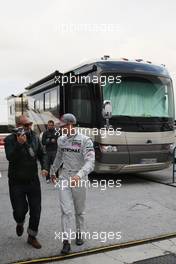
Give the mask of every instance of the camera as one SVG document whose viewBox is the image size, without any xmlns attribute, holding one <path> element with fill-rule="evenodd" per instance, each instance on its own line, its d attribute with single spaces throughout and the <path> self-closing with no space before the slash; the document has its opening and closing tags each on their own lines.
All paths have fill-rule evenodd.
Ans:
<svg viewBox="0 0 176 264">
<path fill-rule="evenodd" d="M 16 128 L 15 128 L 11 131 L 17 136 L 24 136 L 26 133 L 25 129 L 22 127 L 18 127 Z"/>
</svg>

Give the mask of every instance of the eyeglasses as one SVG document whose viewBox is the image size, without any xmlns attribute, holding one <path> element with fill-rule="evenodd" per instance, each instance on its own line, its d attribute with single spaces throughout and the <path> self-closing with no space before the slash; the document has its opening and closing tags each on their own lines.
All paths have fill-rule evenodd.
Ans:
<svg viewBox="0 0 176 264">
<path fill-rule="evenodd" d="M 32 122 L 28 123 L 22 125 L 25 127 L 28 127 L 32 125 L 34 123 Z"/>
</svg>

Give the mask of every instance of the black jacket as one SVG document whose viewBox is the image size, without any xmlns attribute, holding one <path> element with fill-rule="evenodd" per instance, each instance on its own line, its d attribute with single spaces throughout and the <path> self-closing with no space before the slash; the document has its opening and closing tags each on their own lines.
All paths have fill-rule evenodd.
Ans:
<svg viewBox="0 0 176 264">
<path fill-rule="evenodd" d="M 58 134 L 56 130 L 55 129 L 51 130 L 49 130 L 47 129 L 43 134 L 42 139 L 42 143 L 45 147 L 47 152 L 48 151 L 57 151 L 57 144 Z"/>
<path fill-rule="evenodd" d="M 42 170 L 43 169 L 47 169 L 47 165 L 46 154 L 43 149 L 38 137 L 35 133 L 36 132 L 31 131 L 29 135 L 27 137 L 27 143 L 22 144 L 18 143 L 15 133 L 10 135 L 5 138 L 5 147 L 6 157 L 9 162 L 9 167 L 8 172 L 9 182 L 13 184 L 19 183 L 23 184 L 28 183 L 34 180 L 38 180 L 38 171 L 37 160 L 39 160 L 41 165 Z"/>
</svg>

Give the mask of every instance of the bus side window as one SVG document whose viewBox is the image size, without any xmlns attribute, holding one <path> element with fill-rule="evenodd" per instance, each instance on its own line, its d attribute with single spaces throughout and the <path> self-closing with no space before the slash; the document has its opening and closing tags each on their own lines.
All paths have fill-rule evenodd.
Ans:
<svg viewBox="0 0 176 264">
<path fill-rule="evenodd" d="M 9 110 L 10 115 L 11 115 L 13 114 L 13 110 L 11 109 L 13 109 L 12 106 L 13 105 L 10 105 Z"/>
<path fill-rule="evenodd" d="M 50 92 L 46 92 L 44 95 L 44 110 L 46 110 L 50 109 Z"/>
<path fill-rule="evenodd" d="M 57 107 L 58 102 L 57 101 L 57 89 L 53 89 L 55 90 L 51 90 L 50 95 L 50 108 L 52 108 L 52 109 Z"/>
<path fill-rule="evenodd" d="M 34 104 L 34 108 L 36 112 L 37 111 L 40 110 L 40 101 L 39 100 L 35 100 Z"/>
</svg>

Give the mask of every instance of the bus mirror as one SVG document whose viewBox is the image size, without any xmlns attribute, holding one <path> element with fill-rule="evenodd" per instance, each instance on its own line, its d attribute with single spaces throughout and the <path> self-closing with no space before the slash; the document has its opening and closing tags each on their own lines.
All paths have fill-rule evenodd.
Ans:
<svg viewBox="0 0 176 264">
<path fill-rule="evenodd" d="M 102 113 L 104 119 L 110 119 L 112 116 L 112 108 L 111 101 L 110 100 L 106 100 L 103 102 L 103 106 Z"/>
</svg>

